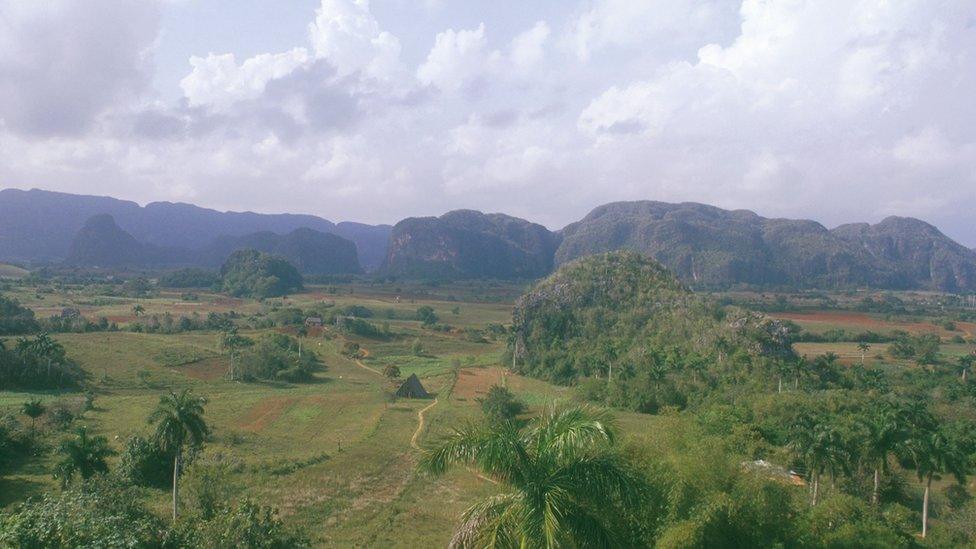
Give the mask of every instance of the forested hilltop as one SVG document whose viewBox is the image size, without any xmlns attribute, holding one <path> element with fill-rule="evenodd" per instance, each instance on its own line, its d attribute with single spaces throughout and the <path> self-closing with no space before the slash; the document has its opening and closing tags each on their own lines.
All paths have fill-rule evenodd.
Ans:
<svg viewBox="0 0 976 549">
<path fill-rule="evenodd" d="M 541 282 L 515 303 L 511 349 L 516 371 L 561 383 L 574 383 L 586 378 L 606 380 L 594 385 L 606 403 L 645 412 L 656 412 L 664 406 L 683 408 L 721 386 L 740 382 L 753 383 L 753 375 L 765 377 L 764 383 L 776 378 L 777 366 L 797 358 L 791 346 L 792 326 L 737 307 L 720 307 L 712 299 L 694 294 L 661 264 L 635 252 L 614 252 L 572 261 Z"/>
</svg>

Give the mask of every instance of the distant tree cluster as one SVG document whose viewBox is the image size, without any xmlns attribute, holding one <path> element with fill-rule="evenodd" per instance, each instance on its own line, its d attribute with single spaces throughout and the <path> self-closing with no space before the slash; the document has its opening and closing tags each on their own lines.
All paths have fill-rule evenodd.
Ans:
<svg viewBox="0 0 976 549">
<path fill-rule="evenodd" d="M 78 387 L 84 378 L 84 372 L 69 358 L 63 346 L 44 332 L 34 337 L 19 337 L 10 348 L 6 348 L 6 344 L 0 341 L 0 389 L 61 389 Z"/>
<path fill-rule="evenodd" d="M 215 272 L 197 268 L 187 268 L 174 271 L 168 272 L 159 277 L 158 281 L 158 285 L 162 287 L 183 289 L 184 288 L 212 288 L 220 282 L 220 276 Z"/>
<path fill-rule="evenodd" d="M 281 296 L 302 289 L 303 285 L 302 277 L 296 268 L 283 259 L 251 249 L 235 251 L 225 262 L 221 268 L 222 290 L 234 296 L 262 298 Z"/>
<path fill-rule="evenodd" d="M 0 295 L 0 335 L 6 335 L 30 333 L 38 329 L 38 324 L 34 317 L 33 311 L 27 307 L 21 306 L 17 300 Z"/>
<path fill-rule="evenodd" d="M 301 349 L 301 341 L 286 335 L 277 333 L 268 334 L 255 341 L 231 332 L 223 337 L 223 347 L 233 354 L 231 378 L 245 381 L 260 380 L 279 380 L 291 382 L 309 382 L 313 377 L 313 373 L 324 368 L 313 352 Z"/>
</svg>

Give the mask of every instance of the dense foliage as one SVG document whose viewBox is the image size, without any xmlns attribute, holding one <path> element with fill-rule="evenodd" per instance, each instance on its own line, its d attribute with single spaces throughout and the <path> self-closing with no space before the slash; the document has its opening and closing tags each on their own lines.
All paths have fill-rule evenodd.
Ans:
<svg viewBox="0 0 976 549">
<path fill-rule="evenodd" d="M 570 263 L 537 285 L 516 303 L 511 350 L 515 354 L 516 371 L 562 383 L 590 377 L 611 378 L 611 385 L 601 388 L 605 402 L 651 413 L 663 406 L 684 407 L 693 396 L 701 396 L 723 383 L 739 383 L 749 373 L 794 360 L 790 326 L 757 314 L 734 308 L 722 308 L 707 299 L 694 295 L 659 263 L 633 252 L 615 252 Z"/>
<path fill-rule="evenodd" d="M 158 282 L 159 286 L 170 288 L 208 288 L 213 286 L 219 282 L 220 278 L 215 272 L 197 268 L 186 268 L 165 273 L 159 278 Z"/>
<path fill-rule="evenodd" d="M 234 377 L 245 381 L 258 379 L 267 380 L 279 380 L 293 382 L 306 382 L 311 380 L 314 372 L 322 367 L 312 351 L 304 349 L 299 353 L 299 341 L 284 334 L 272 333 L 257 340 L 254 345 L 249 346 L 239 355 L 235 369 Z"/>
<path fill-rule="evenodd" d="M 19 337 L 10 348 L 6 348 L 6 344 L 0 345 L 0 389 L 13 388 L 46 389 L 77 388 L 84 378 L 84 373 L 67 355 L 64 347 L 46 334 L 42 333 L 34 337 Z"/>
<path fill-rule="evenodd" d="M 265 298 L 284 295 L 302 289 L 302 278 L 296 268 L 284 260 L 252 249 L 235 251 L 221 267 L 222 289 L 234 296 Z"/>
<path fill-rule="evenodd" d="M 38 325 L 34 318 L 34 314 L 32 310 L 26 307 L 21 306 L 18 301 L 0 295 L 0 335 L 21 334 L 28 333 L 36 330 Z"/>
</svg>

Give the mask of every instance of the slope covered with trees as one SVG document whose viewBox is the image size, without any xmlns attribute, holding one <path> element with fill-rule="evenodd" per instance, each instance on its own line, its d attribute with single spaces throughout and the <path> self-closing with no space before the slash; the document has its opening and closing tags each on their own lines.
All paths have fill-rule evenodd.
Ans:
<svg viewBox="0 0 976 549">
<path fill-rule="evenodd" d="M 607 402 L 649 413 L 663 406 L 684 407 L 690 398 L 700 397 L 719 384 L 734 381 L 750 371 L 793 359 L 790 327 L 758 313 L 720 306 L 693 293 L 659 263 L 634 252 L 613 252 L 585 258 L 565 265 L 518 300 L 514 311 L 512 347 L 516 371 L 566 384 L 582 378 L 601 378 L 610 380 L 599 384 Z"/>
<path fill-rule="evenodd" d="M 221 267 L 221 284 L 223 291 L 235 296 L 260 298 L 280 296 L 303 288 L 302 277 L 295 267 L 283 259 L 252 249 L 235 251 Z"/>
</svg>

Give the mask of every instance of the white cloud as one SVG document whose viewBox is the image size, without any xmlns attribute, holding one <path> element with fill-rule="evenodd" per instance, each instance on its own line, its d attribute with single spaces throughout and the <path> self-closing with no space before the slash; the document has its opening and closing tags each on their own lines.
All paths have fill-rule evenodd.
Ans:
<svg viewBox="0 0 976 549">
<path fill-rule="evenodd" d="M 542 61 L 545 54 L 544 48 L 551 32 L 548 24 L 544 21 L 539 21 L 530 29 L 512 39 L 510 56 L 513 64 L 518 70 L 527 71 L 534 68 Z"/>
<path fill-rule="evenodd" d="M 237 101 L 258 97 L 264 90 L 269 80 L 281 78 L 291 73 L 297 68 L 307 64 L 310 59 L 306 48 L 295 48 L 286 52 L 275 54 L 262 54 L 246 59 L 243 63 L 237 64 L 234 54 L 215 55 L 211 54 L 204 58 L 195 56 L 191 57 L 189 62 L 193 69 L 191 73 L 181 80 L 180 85 L 191 106 L 211 104 L 220 107 L 225 107 Z"/>
<path fill-rule="evenodd" d="M 584 62 L 605 50 L 613 47 L 657 53 L 673 53 L 693 51 L 704 41 L 725 36 L 735 21 L 735 2 L 724 0 L 593 0 L 572 22 L 567 39 L 575 54 Z"/>
<path fill-rule="evenodd" d="M 433 85 L 446 90 L 455 90 L 463 87 L 473 80 L 484 76 L 493 64 L 500 62 L 501 56 L 499 52 L 488 50 L 483 22 L 477 29 L 456 31 L 449 29 L 438 34 L 425 62 L 417 70 L 417 77 L 420 82 L 427 85 Z"/>
<path fill-rule="evenodd" d="M 401 47 L 398 39 L 388 32 L 381 30 L 378 23 L 370 11 L 368 0 L 322 0 L 321 6 L 317 11 L 315 20 L 309 24 L 308 33 L 316 56 L 326 59 L 336 68 L 341 76 L 347 75 L 357 71 L 362 71 L 371 77 L 386 78 L 394 76 L 400 69 L 400 57 Z"/>
</svg>

